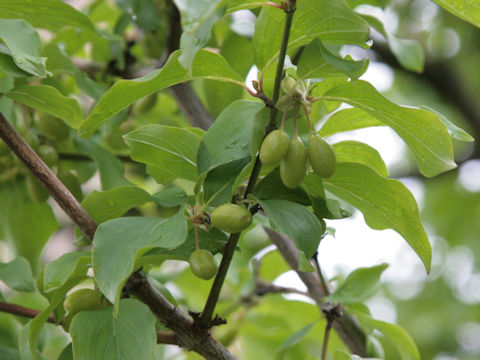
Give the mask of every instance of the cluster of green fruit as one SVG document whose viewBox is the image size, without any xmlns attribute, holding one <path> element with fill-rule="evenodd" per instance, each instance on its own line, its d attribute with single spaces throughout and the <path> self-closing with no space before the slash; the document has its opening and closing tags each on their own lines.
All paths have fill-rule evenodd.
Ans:
<svg viewBox="0 0 480 360">
<path fill-rule="evenodd" d="M 62 325 L 64 329 L 68 332 L 72 321 L 74 316 L 82 311 L 95 310 L 100 310 L 110 305 L 98 290 L 91 289 L 87 288 L 83 288 L 74 291 L 69 294 L 66 299 L 64 303 L 64 308 L 66 312 L 65 316 L 62 321 Z"/>
<path fill-rule="evenodd" d="M 322 138 L 315 134 L 311 134 L 306 148 L 298 136 L 290 140 L 285 131 L 281 129 L 277 129 L 268 134 L 265 138 L 261 146 L 259 156 L 262 163 L 266 165 L 276 165 L 280 164 L 280 176 L 284 185 L 289 188 L 295 188 L 299 186 L 307 173 L 307 159 L 316 174 L 324 178 L 328 178 L 334 173 L 336 166 L 336 156 L 333 148 Z"/>
<path fill-rule="evenodd" d="M 249 227 L 252 222 L 252 215 L 246 207 L 242 205 L 230 203 L 226 203 L 214 209 L 210 217 L 211 225 L 219 229 L 229 233 L 238 233 Z M 212 253 L 205 249 L 197 249 L 189 256 L 189 263 L 193 274 L 202 279 L 208 280 L 214 277 L 217 271 L 217 267 Z"/>
<path fill-rule="evenodd" d="M 83 195 L 78 178 L 71 170 L 59 168 L 59 155 L 56 149 L 57 143 L 62 143 L 68 140 L 70 136 L 70 129 L 62 120 L 44 113 L 36 113 L 32 124 L 26 120 L 16 125 L 17 130 L 23 138 L 45 163 L 48 166 L 56 172 L 57 176 L 79 201 L 83 200 Z M 25 177 L 26 187 L 28 194 L 33 201 L 41 203 L 47 200 L 49 195 L 42 185 L 33 177 L 13 154 L 4 142 L 0 141 L 0 182 L 6 182 L 14 179 L 19 174 Z"/>
</svg>

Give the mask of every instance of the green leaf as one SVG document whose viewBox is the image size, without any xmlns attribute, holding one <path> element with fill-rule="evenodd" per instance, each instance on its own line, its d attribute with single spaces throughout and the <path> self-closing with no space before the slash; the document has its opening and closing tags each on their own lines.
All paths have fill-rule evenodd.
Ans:
<svg viewBox="0 0 480 360">
<path fill-rule="evenodd" d="M 323 185 L 323 178 L 313 173 L 309 173 L 304 179 L 301 186 L 306 192 L 312 204 L 315 214 L 319 217 L 329 219 L 340 219 L 352 216 L 352 213 L 345 204 L 341 204 L 338 200 L 329 198 L 326 195 Z"/>
<path fill-rule="evenodd" d="M 23 19 L 35 27 L 47 29 L 56 32 L 64 26 L 71 26 L 94 32 L 95 30 L 93 25 L 87 16 L 69 5 L 59 0 L 0 0 L 0 13 L 3 18 Z"/>
<path fill-rule="evenodd" d="M 407 331 L 398 325 L 389 323 L 382 321 L 373 319 L 369 316 L 356 311 L 355 310 L 355 315 L 359 320 L 363 324 L 379 331 L 390 339 L 396 346 L 401 356 L 401 360 L 420 360 L 420 354 L 415 343 Z"/>
<path fill-rule="evenodd" d="M 46 77 L 46 58 L 40 56 L 41 52 L 41 41 L 39 35 L 32 26 L 23 20 L 0 19 L 0 38 L 8 49 L 16 65 L 21 69 L 28 73 L 37 77 L 44 78 Z M 3 12 L 1 12 L 3 18 Z"/>
<path fill-rule="evenodd" d="M 83 112 L 77 100 L 64 96 L 54 87 L 47 85 L 25 85 L 16 87 L 7 93 L 6 96 L 20 103 L 54 116 L 63 120 L 71 127 L 75 129 L 78 129 L 83 118 Z"/>
<path fill-rule="evenodd" d="M 298 254 L 298 270 L 300 271 L 307 272 L 311 272 L 315 271 L 314 267 L 313 266 L 309 260 L 305 255 L 303 251 L 299 251 Z"/>
<path fill-rule="evenodd" d="M 109 190 L 117 187 L 126 186 L 131 186 L 130 182 L 123 177 L 124 169 L 122 162 L 111 152 L 101 146 L 94 141 L 89 141 L 76 137 L 74 140 L 75 148 L 82 154 L 92 158 L 97 164 L 100 176 L 101 184 L 103 190 Z"/>
<path fill-rule="evenodd" d="M 181 17 L 183 32 L 180 39 L 180 48 L 182 53 L 179 58 L 179 62 L 185 69 L 189 69 L 192 63 L 194 57 L 198 50 L 204 47 L 210 38 L 212 27 L 223 14 L 225 10 L 223 6 L 224 1 L 220 0 L 201 1 L 195 0 L 174 0 L 175 4 L 179 10 Z"/>
<path fill-rule="evenodd" d="M 339 111 L 330 116 L 320 129 L 319 133 L 323 138 L 337 133 L 375 126 L 384 126 L 386 125 L 372 115 L 357 108 L 347 108 Z"/>
<path fill-rule="evenodd" d="M 154 248 L 145 253 L 141 259 L 140 258 L 141 263 L 145 263 L 154 262 L 159 263 L 165 260 L 170 259 L 188 261 L 191 254 L 196 249 L 195 238 L 195 232 L 193 226 L 188 232 L 187 239 L 183 243 L 176 247 L 170 249 L 162 248 Z M 212 254 L 223 253 L 226 244 L 228 240 L 228 236 L 223 232 L 215 228 L 212 228 L 207 231 L 198 228 L 198 233 L 200 248 L 210 251 Z"/>
<path fill-rule="evenodd" d="M 200 143 L 201 137 L 195 133 L 185 128 L 173 127 L 161 125 L 145 125 L 131 132 L 124 136 L 124 140 L 131 150 L 131 158 L 137 161 L 160 168 L 168 169 L 168 172 L 178 177 L 196 182 L 197 176 L 197 167 L 196 162 L 197 150 Z"/>
<path fill-rule="evenodd" d="M 98 83 L 89 77 L 74 64 L 70 56 L 66 52 L 64 48 L 56 43 L 52 42 L 44 46 L 42 54 L 48 58 L 47 65 L 47 71 L 51 72 L 54 75 L 65 74 L 74 75 L 77 86 L 87 95 L 96 100 L 100 98 L 106 90 L 103 84 Z"/>
<path fill-rule="evenodd" d="M 213 206 L 218 206 L 231 200 L 234 190 L 235 180 L 244 168 L 250 161 L 250 157 L 246 157 L 220 166 L 209 171 L 204 182 L 204 201 L 206 205 Z"/>
<path fill-rule="evenodd" d="M 465 142 L 474 142 L 475 140 L 473 137 L 464 130 L 453 123 L 447 118 L 443 115 L 435 110 L 427 106 L 422 106 L 420 107 L 424 109 L 436 114 L 442 121 L 446 126 L 451 137 L 454 139 Z"/>
<path fill-rule="evenodd" d="M 76 315 L 71 324 L 70 331 L 72 339 L 74 359 L 79 360 L 105 359 L 114 360 L 124 360 L 128 359 L 145 360 L 155 359 L 154 351 L 157 339 L 155 326 L 156 320 L 153 314 L 145 304 L 133 299 L 124 299 L 120 301 L 118 314 L 115 318 L 112 307 L 97 311 L 83 311 Z"/>
<path fill-rule="evenodd" d="M 13 77 L 19 78 L 23 78 L 31 76 L 31 75 L 19 68 L 15 63 L 12 57 L 8 55 L 1 52 L 4 49 L 0 49 L 0 74 L 2 74 Z M 1 93 L 8 91 L 9 89 L 6 90 L 2 89 Z M 13 85 L 9 88 L 13 88 Z"/>
<path fill-rule="evenodd" d="M 12 244 L 17 254 L 26 258 L 32 266 L 34 270 L 39 261 L 39 256 L 45 244 L 58 228 L 58 223 L 50 206 L 46 203 L 34 203 L 28 199 L 24 189 L 19 186 L 5 186 L 4 184 L 0 198 L 0 202 L 5 209 L 9 209 L 0 218 L 3 223 L 4 238 Z"/>
<path fill-rule="evenodd" d="M 228 5 L 227 13 L 228 13 L 240 10 L 256 8 L 259 7 L 264 6 L 269 3 L 268 2 L 264 0 L 265 1 L 257 0 L 229 0 L 227 1 Z"/>
<path fill-rule="evenodd" d="M 275 199 L 279 199 L 292 201 L 304 205 L 310 205 L 310 200 L 308 196 L 303 189 L 299 187 L 292 189 L 286 187 L 283 183 L 280 177 L 280 172 L 278 167 L 269 174 L 261 179 L 255 187 L 253 193 L 255 197 L 261 200 Z"/>
<path fill-rule="evenodd" d="M 361 142 L 353 141 L 343 141 L 332 145 L 335 151 L 337 162 L 356 162 L 370 167 L 376 171 L 381 175 L 385 177 L 389 176 L 387 168 L 383 160 L 377 150 Z"/>
<path fill-rule="evenodd" d="M 0 346 L 0 359 L 5 360 L 21 360 L 20 354 L 19 354 L 18 350 L 1 345 Z"/>
<path fill-rule="evenodd" d="M 43 326 L 52 312 L 62 303 L 68 291 L 74 286 L 85 278 L 88 270 L 87 261 L 90 261 L 90 257 L 83 256 L 79 256 L 73 268 L 70 273 L 64 275 L 66 280 L 64 281 L 62 286 L 52 293 L 49 306 L 46 308 L 31 321 L 22 328 L 19 339 L 20 351 L 23 360 L 35 360 L 42 359 L 37 349 L 38 339 Z"/>
<path fill-rule="evenodd" d="M 145 203 L 152 201 L 152 197 L 145 191 L 137 187 L 131 186 L 123 186 L 106 191 L 101 192 L 94 190 L 82 201 L 82 205 L 87 211 L 96 223 L 98 224 L 114 218 L 119 217 L 132 208 Z"/>
<path fill-rule="evenodd" d="M 387 40 L 389 48 L 401 66 L 408 70 L 420 73 L 423 72 L 425 57 L 423 49 L 421 45 L 418 41 L 410 39 L 401 39 L 387 33 L 387 32 L 382 22 L 374 16 L 361 14 L 361 17 L 364 19 Z"/>
<path fill-rule="evenodd" d="M 252 129 L 256 113 L 265 106 L 258 102 L 244 100 L 240 100 L 232 103 L 222 112 L 203 137 L 198 150 L 197 162 L 199 175 L 202 175 L 219 166 L 234 161 L 250 156 L 250 144 L 252 140 L 253 133 Z"/>
<path fill-rule="evenodd" d="M 74 360 L 73 355 L 73 350 L 72 343 L 69 343 L 62 351 L 57 360 Z"/>
<path fill-rule="evenodd" d="M 153 71 L 145 76 L 132 80 L 119 80 L 103 95 L 92 111 L 82 124 L 79 131 L 80 136 L 89 137 L 99 126 L 121 110 L 142 98 L 169 86 L 197 78 L 204 78 L 221 81 L 231 82 L 243 87 L 244 86 L 242 77 L 233 69 L 229 65 L 222 56 L 205 50 L 199 50 L 195 56 L 190 73 L 179 64 L 178 59 L 181 53 L 180 50 L 172 53 L 163 68 Z"/>
<path fill-rule="evenodd" d="M 178 206 L 183 205 L 188 203 L 188 196 L 183 189 L 176 186 L 171 186 L 163 189 L 152 196 L 153 199 L 158 205 L 169 208 Z"/>
<path fill-rule="evenodd" d="M 367 268 L 359 268 L 350 273 L 343 283 L 336 289 L 334 293 L 327 297 L 327 301 L 333 302 L 339 302 L 343 304 L 360 303 L 365 301 L 372 297 L 379 290 L 381 285 L 380 281 L 380 277 L 383 272 L 388 266 L 388 264 L 383 264 Z"/>
<path fill-rule="evenodd" d="M 269 220 L 270 226 L 273 230 L 277 231 L 286 235 L 294 242 L 298 249 L 304 252 L 307 258 L 311 258 L 317 250 L 324 229 L 316 216 L 305 207 L 294 202 L 283 200 L 274 199 L 270 200 L 258 200 L 259 203 L 266 213 Z"/>
<path fill-rule="evenodd" d="M 43 290 L 46 294 L 60 289 L 69 279 L 74 273 L 78 269 L 83 265 L 87 271 L 88 266 L 91 262 L 90 252 L 73 252 L 62 255 L 51 263 L 46 265 L 44 271 Z"/>
<path fill-rule="evenodd" d="M 310 331 L 316 323 L 317 322 L 312 322 L 295 332 L 290 336 L 282 343 L 278 349 L 278 353 L 286 352 L 287 350 L 297 344 L 305 338 L 305 337 Z"/>
<path fill-rule="evenodd" d="M 413 71 L 419 73 L 423 72 L 425 60 L 425 56 L 422 47 L 418 41 L 410 39 L 400 39 L 390 35 L 388 38 L 389 46 L 392 52 L 395 56 L 398 61 L 405 69 Z"/>
<path fill-rule="evenodd" d="M 477 0 L 435 0 L 435 2 L 441 6 L 446 10 L 458 17 L 469 22 L 475 26 L 480 27 L 480 5 Z"/>
<path fill-rule="evenodd" d="M 321 41 L 317 39 L 307 46 L 305 48 L 299 61 L 297 68 L 297 73 L 299 77 L 305 79 L 316 78 L 339 77 L 344 77 L 345 75 L 355 80 L 361 76 L 366 70 L 370 59 L 365 59 L 358 61 L 346 58 L 342 58 L 334 54 L 323 45 Z"/>
<path fill-rule="evenodd" d="M 315 37 L 330 43 L 342 44 L 363 45 L 368 38 L 369 32 L 369 26 L 363 19 L 347 7 L 343 0 L 332 2 L 328 0 L 305 0 L 297 3 L 297 9 L 293 18 L 288 47 L 291 50 L 310 43 Z M 262 70 L 279 56 L 279 52 L 285 19 L 285 13 L 269 6 L 262 8 L 256 23 L 253 41 L 257 66 Z"/>
<path fill-rule="evenodd" d="M 371 85 L 364 81 L 358 80 L 337 87 L 330 90 L 321 98 L 325 100 L 343 101 L 368 113 L 392 128 L 407 144 L 415 156 L 421 173 L 427 177 L 431 177 L 452 169 L 456 167 L 453 157 L 453 150 L 449 134 L 446 127 L 437 116 L 424 110 L 402 107 L 391 102 L 385 98 Z"/>
<path fill-rule="evenodd" d="M 182 244 L 187 236 L 187 222 L 181 210 L 175 216 L 165 219 L 159 219 L 139 217 L 127 217 L 114 219 L 101 224 L 95 234 L 92 259 L 96 283 L 108 300 L 117 306 L 120 298 L 122 287 L 128 278 L 136 269 L 136 262 L 144 253 L 153 248 L 157 247 L 170 249 Z"/>
<path fill-rule="evenodd" d="M 4 282 L 7 286 L 13 289 L 18 291 L 22 291 L 31 292 L 35 290 L 35 285 L 33 280 L 33 276 L 29 262 L 24 258 L 22 257 L 18 257 L 12 261 L 8 263 L 0 263 L 0 280 Z"/>
<path fill-rule="evenodd" d="M 369 167 L 356 163 L 338 163 L 336 171 L 332 177 L 324 180 L 324 186 L 330 192 L 353 205 L 363 213 L 366 222 L 371 228 L 376 230 L 393 229 L 402 236 L 422 260 L 427 271 L 430 272 L 431 258 L 431 247 L 420 219 L 418 207 L 412 194 L 401 182 L 383 177 Z"/>
</svg>

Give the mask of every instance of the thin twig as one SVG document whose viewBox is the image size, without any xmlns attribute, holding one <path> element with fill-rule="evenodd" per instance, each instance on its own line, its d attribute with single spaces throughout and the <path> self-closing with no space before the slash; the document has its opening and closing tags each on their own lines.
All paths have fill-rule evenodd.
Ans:
<svg viewBox="0 0 480 360">
<path fill-rule="evenodd" d="M 19 305 L 2 302 L 0 302 L 0 312 L 8 313 L 20 316 L 29 318 L 33 318 L 37 316 L 41 311 L 25 307 Z M 55 324 L 55 319 L 52 314 L 47 318 L 47 322 Z"/>
<path fill-rule="evenodd" d="M 341 318 L 342 314 L 339 303 L 334 305 L 328 303 L 323 307 L 322 311 L 327 321 L 325 329 L 324 337 L 323 341 L 322 350 L 321 360 L 326 360 L 329 339 L 332 326 L 336 319 Z"/>
<path fill-rule="evenodd" d="M 209 328 L 214 311 L 229 267 L 241 233 L 231 234 L 224 251 L 222 260 L 212 286 L 204 308 L 199 319 L 199 326 L 203 328 Z M 272 101 L 273 105 L 278 100 L 285 57 L 288 45 L 288 41 L 294 13 L 296 0 L 288 0 L 286 6 L 286 18 L 280 52 L 277 68 L 275 82 L 274 93 Z M 247 187 L 244 194 L 243 198 L 246 199 L 248 194 L 252 192 L 260 173 L 261 165 L 258 155 L 249 178 Z M 270 120 L 266 130 L 266 134 L 274 128 L 276 114 L 277 110 L 272 106 L 270 106 Z"/>
<path fill-rule="evenodd" d="M 309 295 L 316 303 L 319 309 L 323 311 L 324 303 L 323 298 L 327 295 L 316 272 L 303 272 L 298 270 L 298 250 L 292 241 L 286 236 L 268 228 L 264 228 L 272 241 L 276 245 L 278 250 L 293 270 L 295 270 L 300 279 L 307 287 Z M 345 315 L 333 323 L 333 326 L 340 337 L 352 353 L 364 357 L 366 356 L 366 339 L 365 335 L 356 319 L 349 315 Z"/>
</svg>

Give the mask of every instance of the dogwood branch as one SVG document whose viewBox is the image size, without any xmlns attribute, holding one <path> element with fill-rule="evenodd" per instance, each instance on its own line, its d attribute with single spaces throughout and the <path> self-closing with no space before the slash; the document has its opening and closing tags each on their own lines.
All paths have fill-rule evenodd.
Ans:
<svg viewBox="0 0 480 360">
<path fill-rule="evenodd" d="M 192 320 L 174 306 L 148 282 L 144 274 L 137 272 L 129 278 L 126 285 L 140 300 L 144 302 L 159 319 L 163 323 L 177 334 L 178 344 L 186 349 L 194 351 L 208 359 L 217 360 L 231 360 L 235 358 L 225 347 L 214 339 L 207 333 L 194 330 Z M 93 240 L 97 225 L 81 205 L 43 161 L 25 141 L 4 117 L 0 113 L 0 137 L 26 166 L 30 171 L 47 190 L 60 206 L 91 242 Z"/>
</svg>

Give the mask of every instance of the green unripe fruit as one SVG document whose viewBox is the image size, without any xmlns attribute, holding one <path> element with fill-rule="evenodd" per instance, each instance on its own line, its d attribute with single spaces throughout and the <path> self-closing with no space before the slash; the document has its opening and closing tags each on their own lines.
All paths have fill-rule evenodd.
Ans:
<svg viewBox="0 0 480 360">
<path fill-rule="evenodd" d="M 61 120 L 57 118 L 47 114 L 43 113 L 39 113 L 35 118 L 35 124 L 38 129 L 45 135 L 50 138 L 57 141 L 61 141 L 66 140 L 69 136 L 70 131 L 68 126 Z"/>
<path fill-rule="evenodd" d="M 39 183 L 37 179 L 32 176 L 33 175 L 28 174 L 26 178 L 26 182 L 27 192 L 31 199 L 36 202 L 40 203 L 44 202 L 48 199 L 49 195 L 48 193 L 43 186 Z"/>
<path fill-rule="evenodd" d="M 56 149 L 49 145 L 41 145 L 38 150 L 38 154 L 40 157 L 45 163 L 47 165 L 50 167 L 58 162 L 59 157 L 57 152 Z"/>
<path fill-rule="evenodd" d="M 38 136 L 33 133 L 34 132 L 28 131 L 23 136 L 24 140 L 29 144 L 32 149 L 37 150 L 40 142 Z"/>
<path fill-rule="evenodd" d="M 287 152 L 285 156 L 280 163 L 280 176 L 283 183 L 286 187 L 290 188 L 294 188 L 298 187 L 301 183 L 306 174 L 307 152 L 303 143 L 298 137 L 296 137 L 290 141 L 289 147 Z"/>
<path fill-rule="evenodd" d="M 312 167 L 314 172 L 318 175 L 324 178 L 332 176 L 335 171 L 336 165 L 336 156 L 333 148 L 324 139 L 317 135 L 312 135 L 310 138 L 307 146 L 309 162 Z"/>
<path fill-rule="evenodd" d="M 245 233 L 243 239 L 244 244 L 247 249 L 253 252 L 257 252 L 270 244 L 270 240 L 267 234 L 261 225 L 257 225 L 251 230 Z"/>
<path fill-rule="evenodd" d="M 96 309 L 101 307 L 102 299 L 102 294 L 98 291 L 93 289 L 83 288 L 70 293 L 67 297 L 64 303 L 64 308 L 66 312 L 73 313 L 77 313 L 81 311 Z"/>
<path fill-rule="evenodd" d="M 288 95 L 282 95 L 277 101 L 275 105 L 275 107 L 279 110 L 284 112 L 285 111 L 291 107 L 295 102 L 295 100 L 294 96 Z"/>
<path fill-rule="evenodd" d="M 287 76 L 282 80 L 281 85 L 282 89 L 286 94 L 290 96 L 295 95 L 296 89 L 295 89 L 297 82 L 295 79 L 289 76 Z"/>
<path fill-rule="evenodd" d="M 217 266 L 214 259 L 212 253 L 204 249 L 196 249 L 190 256 L 189 261 L 191 270 L 194 275 L 204 280 L 208 280 L 214 277 L 217 271 Z"/>
<path fill-rule="evenodd" d="M 83 200 L 83 194 L 79 181 L 77 177 L 74 173 L 69 170 L 60 170 L 57 175 L 59 179 L 70 191 L 75 198 L 80 202 Z"/>
<path fill-rule="evenodd" d="M 218 207 L 212 212 L 211 217 L 211 221 L 212 225 L 216 227 L 229 233 L 236 233 L 240 232 L 246 228 L 251 224 L 252 220 L 252 216 L 250 212 L 243 206 L 231 203 L 227 203 L 222 205 Z"/>
<path fill-rule="evenodd" d="M 102 295 L 99 291 L 92 289 L 80 289 L 75 291 L 68 295 L 64 303 L 64 308 L 67 312 L 67 313 L 63 321 L 63 326 L 66 331 L 68 331 L 72 320 L 74 316 L 78 313 L 82 311 L 93 310 L 98 310 L 103 308 L 102 299 Z"/>
<path fill-rule="evenodd" d="M 264 140 L 262 144 L 260 149 L 259 156 L 261 162 L 266 165 L 274 165 L 278 164 L 285 155 L 288 149 L 289 145 L 289 138 L 285 131 L 281 130 L 274 130 L 267 135 Z"/>
</svg>

